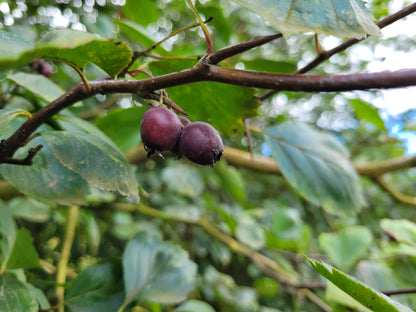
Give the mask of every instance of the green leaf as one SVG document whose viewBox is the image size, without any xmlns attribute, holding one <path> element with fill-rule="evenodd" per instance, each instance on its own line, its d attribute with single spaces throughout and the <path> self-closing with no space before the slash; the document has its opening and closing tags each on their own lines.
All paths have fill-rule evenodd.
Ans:
<svg viewBox="0 0 416 312">
<path fill-rule="evenodd" d="M 15 59 L 19 55 L 33 48 L 35 45 L 22 39 L 9 32 L 4 31 L 0 31 L 0 59 Z M 13 66 L 6 68 L 12 68 Z M 0 69 L 1 71 L 5 69 Z M 2 68 L 1 64 L 0 68 Z"/>
<path fill-rule="evenodd" d="M 167 185 L 167 189 L 178 194 L 192 198 L 198 198 L 201 194 L 204 188 L 204 184 L 201 176 L 199 172 L 195 167 L 182 164 L 174 167 L 168 167 L 163 170 L 161 176 L 162 181 Z"/>
<path fill-rule="evenodd" d="M 258 14 L 286 36 L 296 33 L 308 32 L 312 32 L 332 35 L 340 37 L 351 37 L 359 39 L 371 35 L 380 36 L 380 31 L 377 25 L 373 22 L 374 19 L 362 0 L 315 0 L 312 4 L 304 0 L 233 0 Z"/>
<path fill-rule="evenodd" d="M 0 114 L 0 135 L 1 135 L 7 130 L 9 125 L 12 120 L 20 116 L 25 116 L 30 118 L 31 114 L 28 112 L 24 110 L 20 109 L 1 109 Z"/>
<path fill-rule="evenodd" d="M 237 239 L 242 242 L 249 247 L 257 250 L 265 246 L 265 234 L 263 229 L 250 215 L 243 213 L 238 219 L 238 223 L 235 232 Z"/>
<path fill-rule="evenodd" d="M 142 232 L 133 238 L 127 245 L 123 255 L 123 262 L 124 280 L 126 295 L 124 305 L 126 305 L 134 300 L 145 301 L 152 301 L 160 303 L 176 303 L 184 300 L 188 294 L 195 286 L 196 264 L 191 261 L 187 253 L 178 246 L 165 242 L 158 236 Z"/>
<path fill-rule="evenodd" d="M 194 311 L 203 312 L 215 312 L 215 311 L 210 305 L 205 302 L 198 300 L 189 300 L 179 305 L 173 312 L 196 312 Z"/>
<path fill-rule="evenodd" d="M 76 133 L 60 131 L 46 131 L 41 134 L 52 150 L 57 159 L 67 168 L 76 173 L 97 188 L 104 191 L 118 192 L 122 195 L 129 196 L 133 199 L 138 200 L 138 187 L 134 176 L 132 170 L 125 157 L 115 146 L 110 144 L 99 137 L 85 133 Z"/>
<path fill-rule="evenodd" d="M 131 21 L 127 21 L 115 20 L 115 24 L 120 28 L 120 32 L 129 37 L 132 40 L 130 41 L 139 43 L 142 48 L 147 48 L 151 46 L 158 41 L 146 28 Z M 155 51 L 162 52 L 165 56 L 169 52 L 159 45 L 158 45 Z"/>
<path fill-rule="evenodd" d="M 351 99 L 349 101 L 354 111 L 354 112 L 358 119 L 366 121 L 372 124 L 379 130 L 385 130 L 386 128 L 384 122 L 381 118 L 379 114 L 379 110 L 372 105 L 360 99 Z"/>
<path fill-rule="evenodd" d="M 416 223 L 410 221 L 405 219 L 398 220 L 384 219 L 380 221 L 380 225 L 383 230 L 397 241 L 416 247 Z"/>
<path fill-rule="evenodd" d="M 141 119 L 147 108 L 134 106 L 133 107 L 124 109 L 122 108 L 114 109 L 110 111 L 103 117 L 96 120 L 95 125 L 102 131 L 124 152 L 139 144 L 141 140 L 140 135 L 140 125 Z"/>
<path fill-rule="evenodd" d="M 13 81 L 17 84 L 29 90 L 43 99 L 47 102 L 51 102 L 63 94 L 65 91 L 49 79 L 42 75 L 19 72 L 16 72 L 18 73 L 10 74 L 6 77 Z"/>
<path fill-rule="evenodd" d="M 133 0 L 127 0 L 125 5 L 121 8 L 125 17 L 141 25 L 147 26 L 151 23 L 157 22 L 159 15 L 159 10 L 157 6 L 152 0 L 139 0 L 141 1 Z"/>
<path fill-rule="evenodd" d="M 348 158 L 348 151 L 335 137 L 299 122 L 287 122 L 265 130 L 265 139 L 272 152 L 272 156 L 279 166 L 284 176 L 292 186 L 304 197 L 317 205 L 322 205 L 324 209 L 332 213 L 343 214 L 350 213 L 354 208 L 358 208 L 364 205 L 364 201 L 357 173 Z"/>
<path fill-rule="evenodd" d="M 247 201 L 247 194 L 245 188 L 245 184 L 242 175 L 239 170 L 234 167 L 228 165 L 224 162 L 219 162 L 214 169 L 215 173 L 218 174 L 221 180 L 221 187 L 228 193 L 237 201 L 241 203 Z"/>
<path fill-rule="evenodd" d="M 297 67 L 297 65 L 293 63 L 278 61 L 269 60 L 261 58 L 262 59 L 247 60 L 243 60 L 244 65 L 246 70 L 251 70 L 267 72 L 276 73 L 283 73 L 290 74 L 296 71 Z"/>
<path fill-rule="evenodd" d="M 124 297 L 121 262 L 114 260 L 103 260 L 88 267 L 82 271 L 74 281 L 66 292 L 65 303 L 69 310 L 75 312 L 111 312 L 115 311 L 121 306 Z"/>
<path fill-rule="evenodd" d="M 322 262 L 308 258 L 308 260 L 315 270 L 334 284 L 350 296 L 372 311 L 395 312 L 411 312 L 412 310 L 393 300 L 381 293 L 375 290 L 354 278 Z"/>
<path fill-rule="evenodd" d="M 36 299 L 39 305 L 42 310 L 47 310 L 51 308 L 50 304 L 47 297 L 46 296 L 43 292 L 43 291 L 31 284 L 27 283 L 24 285 L 26 285 L 32 294 Z"/>
<path fill-rule="evenodd" d="M 5 312 L 38 312 L 38 304 L 36 298 L 30 290 L 25 284 L 17 279 L 12 275 L 6 274 L 4 275 L 0 275 L 0 287 L 1 291 L 0 300 L 0 311 Z"/>
<path fill-rule="evenodd" d="M 321 248 L 327 253 L 334 264 L 339 267 L 346 269 L 352 265 L 361 257 L 363 257 L 373 241 L 371 233 L 366 227 L 360 226 L 351 226 L 343 229 L 337 233 L 323 233 L 319 235 L 319 243 Z"/>
<path fill-rule="evenodd" d="M 9 269 L 22 269 L 37 268 L 41 267 L 38 254 L 33 243 L 33 239 L 29 231 L 24 228 L 20 228 L 18 232 L 12 249 L 9 257 L 8 258 L 6 268 Z"/>
<path fill-rule="evenodd" d="M 0 248 L 1 253 L 0 254 L 2 263 L 1 266 L 2 269 L 5 268 L 7 259 L 10 253 L 16 238 L 17 232 L 17 228 L 15 222 L 13 218 L 13 212 L 10 206 L 6 205 L 0 200 L 0 233 L 2 238 L 0 241 Z"/>
<path fill-rule="evenodd" d="M 243 130 L 243 124 L 242 119 L 248 117 L 253 117 L 257 115 L 257 109 L 260 103 L 254 98 L 255 90 L 251 88 L 242 87 L 210 82 L 202 82 L 179 86 L 168 89 L 169 97 L 189 114 L 189 118 L 193 121 L 199 120 L 207 122 L 211 124 L 219 131 L 225 133 L 232 133 L 234 129 Z M 195 62 L 189 61 L 160 61 L 150 63 L 150 69 L 154 75 L 161 75 L 166 73 L 179 71 L 193 66 Z"/>
<path fill-rule="evenodd" d="M 1 49 L 0 52 L 8 49 L 10 44 L 13 48 L 5 53 L 0 53 L 0 66 L 0 70 L 15 68 L 29 63 L 35 59 L 52 59 L 64 62 L 81 70 L 83 70 L 88 63 L 92 63 L 101 68 L 114 78 L 130 61 L 133 52 L 128 48 L 126 43 L 122 43 L 113 41 L 99 39 L 99 37 L 93 34 L 69 29 L 58 29 L 48 33 L 35 44 L 28 43 L 11 36 L 8 32 L 0 31 L 0 45 L 8 48 L 6 49 Z"/>
<path fill-rule="evenodd" d="M 35 200 L 31 198 L 25 197 L 14 197 L 8 204 L 12 210 L 14 216 L 25 219 L 32 222 L 45 222 L 50 216 L 51 207 Z"/>
<path fill-rule="evenodd" d="M 17 158 L 22 158 L 26 156 L 28 148 L 41 144 L 43 147 L 36 155 L 33 160 L 31 166 L 22 166 L 5 164 L 0 165 L 0 172 L 4 177 L 8 181 L 21 192 L 42 202 L 55 203 L 66 205 L 76 204 L 81 205 L 86 204 L 88 199 L 92 193 L 92 189 L 84 179 L 76 173 L 67 168 L 57 159 L 46 141 L 41 137 L 36 137 L 26 148 L 18 150 L 15 156 Z"/>
</svg>

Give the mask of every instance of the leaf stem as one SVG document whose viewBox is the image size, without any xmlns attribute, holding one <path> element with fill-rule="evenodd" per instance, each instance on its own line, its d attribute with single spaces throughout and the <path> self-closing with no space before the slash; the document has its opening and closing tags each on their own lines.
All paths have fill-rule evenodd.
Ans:
<svg viewBox="0 0 416 312">
<path fill-rule="evenodd" d="M 194 5 L 193 6 L 192 0 L 186 0 L 186 1 L 190 7 L 198 21 L 204 34 L 206 39 L 207 47 L 206 54 L 211 54 L 213 51 L 213 43 L 212 38 L 208 29 L 198 12 Z"/>
<path fill-rule="evenodd" d="M 57 285 L 55 290 L 55 294 L 58 300 L 58 312 L 64 312 L 64 285 L 66 281 L 66 277 L 67 267 L 74 238 L 75 234 L 75 230 L 77 222 L 77 218 L 79 209 L 79 206 L 73 205 L 69 207 L 68 218 L 66 226 L 66 231 L 64 240 L 61 252 L 61 256 L 59 261 L 57 265 L 56 277 L 56 281 Z"/>
</svg>

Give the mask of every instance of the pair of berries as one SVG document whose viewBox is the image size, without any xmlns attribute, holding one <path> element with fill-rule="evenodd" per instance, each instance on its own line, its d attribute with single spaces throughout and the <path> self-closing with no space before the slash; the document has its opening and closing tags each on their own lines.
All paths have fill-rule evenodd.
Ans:
<svg viewBox="0 0 416 312">
<path fill-rule="evenodd" d="M 223 153 L 223 142 L 217 130 L 207 123 L 203 122 L 191 122 L 186 118 L 181 116 L 179 117 L 172 111 L 164 107 L 153 107 L 144 113 L 141 123 L 141 136 L 143 144 L 148 152 L 148 156 L 168 150 L 179 156 L 184 156 L 193 162 L 203 165 L 209 165 L 214 166 L 217 161 L 219 161 Z"/>
</svg>

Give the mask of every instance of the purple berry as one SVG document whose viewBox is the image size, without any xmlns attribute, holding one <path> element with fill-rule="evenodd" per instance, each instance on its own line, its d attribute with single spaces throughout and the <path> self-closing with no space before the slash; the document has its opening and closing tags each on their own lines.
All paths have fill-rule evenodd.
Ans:
<svg viewBox="0 0 416 312">
<path fill-rule="evenodd" d="M 150 109 L 143 115 L 140 128 L 142 141 L 146 148 L 149 152 L 148 157 L 155 152 L 159 153 L 163 151 L 172 149 L 178 141 L 182 127 L 179 117 L 172 111 L 164 107 L 155 107 Z"/>
<path fill-rule="evenodd" d="M 217 161 L 219 161 L 223 153 L 223 142 L 217 130 L 209 124 L 204 122 L 193 122 L 186 126 L 182 131 L 179 141 L 179 149 L 182 154 L 190 160 L 201 165 L 209 165 L 214 166 Z"/>
</svg>

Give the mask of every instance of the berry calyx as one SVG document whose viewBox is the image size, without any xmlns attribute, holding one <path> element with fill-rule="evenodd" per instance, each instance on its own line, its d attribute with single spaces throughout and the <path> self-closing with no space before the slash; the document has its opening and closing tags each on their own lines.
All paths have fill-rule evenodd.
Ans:
<svg viewBox="0 0 416 312">
<path fill-rule="evenodd" d="M 185 157 L 194 162 L 203 165 L 209 165 L 214 166 L 217 161 L 219 161 L 223 153 L 223 143 L 221 137 L 215 128 L 209 124 L 204 122 L 192 122 L 183 129 L 179 141 L 179 150 Z"/>
<path fill-rule="evenodd" d="M 142 141 L 148 153 L 148 158 L 155 152 L 159 154 L 163 151 L 172 149 L 178 141 L 182 128 L 181 122 L 178 116 L 170 110 L 164 107 L 153 107 L 146 111 L 142 119 L 140 128 Z"/>
</svg>

